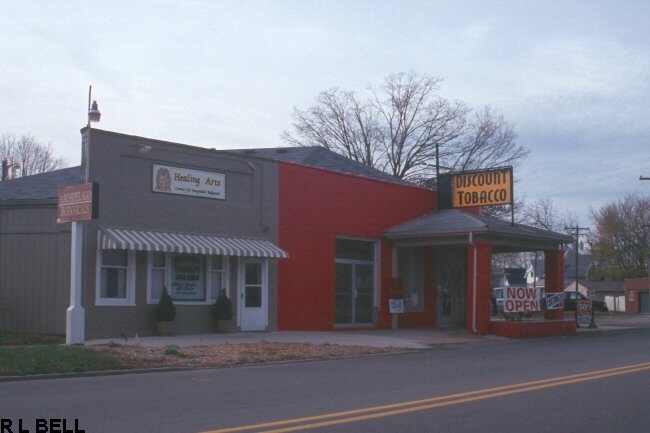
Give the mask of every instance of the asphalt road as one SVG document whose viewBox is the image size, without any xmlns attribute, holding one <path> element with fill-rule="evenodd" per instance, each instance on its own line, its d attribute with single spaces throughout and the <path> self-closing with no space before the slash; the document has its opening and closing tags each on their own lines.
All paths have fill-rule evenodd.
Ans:
<svg viewBox="0 0 650 433">
<path fill-rule="evenodd" d="M 436 346 L 432 349 L 408 354 L 221 369 L 21 381 L 0 383 L 0 418 L 12 421 L 12 432 L 17 432 L 18 419 L 22 419 L 23 428 L 35 433 L 37 419 L 66 419 L 66 428 L 72 432 L 76 418 L 78 427 L 88 433 L 111 432 L 314 431 L 319 432 L 499 432 L 648 432 L 648 396 L 650 385 L 650 328 L 592 333 L 569 337 L 523 340 L 489 340 L 484 342 Z M 65 431 L 56 422 L 48 431 Z"/>
</svg>

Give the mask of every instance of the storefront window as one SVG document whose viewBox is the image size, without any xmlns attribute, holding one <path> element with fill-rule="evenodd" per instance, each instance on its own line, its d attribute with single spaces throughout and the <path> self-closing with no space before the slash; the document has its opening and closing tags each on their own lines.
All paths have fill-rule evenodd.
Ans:
<svg viewBox="0 0 650 433">
<path fill-rule="evenodd" d="M 224 268 L 226 260 L 221 256 L 210 256 L 210 269 L 209 273 L 210 281 L 210 289 L 211 299 L 216 301 L 219 295 L 224 288 Z"/>
<path fill-rule="evenodd" d="M 134 267 L 135 265 L 133 252 L 125 250 L 98 250 L 97 296 L 96 301 L 97 305 L 133 305 L 134 298 L 133 293 L 133 287 Z"/>
<path fill-rule="evenodd" d="M 344 325 L 370 324 L 374 322 L 375 302 L 375 254 L 376 242 L 361 240 L 339 238 L 336 239 L 335 324 Z"/>
<path fill-rule="evenodd" d="M 422 311 L 424 307 L 423 297 L 424 291 L 424 266 L 423 262 L 424 258 L 423 247 L 398 248 L 398 277 L 403 281 L 405 309 L 407 311 Z"/>
<path fill-rule="evenodd" d="M 101 286 L 100 293 L 102 298 L 126 298 L 126 290 L 128 261 L 127 252 L 124 250 L 105 250 L 102 256 L 101 279 Z"/>
<path fill-rule="evenodd" d="M 159 252 L 151 252 L 149 257 L 150 263 L 150 288 L 149 286 L 151 300 L 155 301 L 159 300 L 162 293 L 163 287 L 166 287 L 165 277 L 167 268 L 166 263 L 166 257 L 165 253 Z"/>
<path fill-rule="evenodd" d="M 155 252 L 149 252 L 148 257 L 148 304 L 158 303 L 163 287 L 166 287 L 174 301 L 201 302 L 215 302 L 223 289 L 228 296 L 228 257 L 210 255 L 186 254 L 178 254 Z"/>
<path fill-rule="evenodd" d="M 374 253 L 375 243 L 373 242 L 339 238 L 341 239 L 336 239 L 336 259 L 342 259 L 355 260 L 374 261 Z"/>
<path fill-rule="evenodd" d="M 173 254 L 171 262 L 170 294 L 173 300 L 186 301 L 205 301 L 205 256 L 196 254 Z"/>
</svg>

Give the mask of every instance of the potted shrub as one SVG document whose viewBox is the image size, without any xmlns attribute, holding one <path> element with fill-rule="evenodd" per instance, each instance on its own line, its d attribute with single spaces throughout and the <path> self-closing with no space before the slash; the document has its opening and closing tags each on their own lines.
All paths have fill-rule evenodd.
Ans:
<svg viewBox="0 0 650 433">
<path fill-rule="evenodd" d="M 175 319 L 176 313 L 175 307 L 171 298 L 166 288 L 163 288 L 163 291 L 155 311 L 155 317 L 158 335 L 171 335 L 172 331 L 172 323 Z"/>
<path fill-rule="evenodd" d="M 215 304 L 215 313 L 217 332 L 232 332 L 234 329 L 232 322 L 232 303 L 223 290 L 222 290 Z"/>
</svg>

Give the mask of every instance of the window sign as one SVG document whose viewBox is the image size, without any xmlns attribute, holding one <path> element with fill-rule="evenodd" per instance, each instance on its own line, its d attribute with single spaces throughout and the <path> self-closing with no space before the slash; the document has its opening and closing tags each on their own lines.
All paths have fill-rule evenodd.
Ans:
<svg viewBox="0 0 650 433">
<path fill-rule="evenodd" d="M 564 309 L 564 301 L 565 295 L 562 291 L 557 293 L 546 293 L 546 301 L 547 309 L 551 310 L 554 309 Z"/>
<path fill-rule="evenodd" d="M 205 301 L 204 262 L 204 256 L 192 254 L 174 254 L 172 258 L 171 287 L 171 294 L 172 299 L 182 301 Z"/>
<path fill-rule="evenodd" d="M 506 288 L 505 298 L 503 304 L 505 313 L 529 312 L 536 311 L 541 311 L 540 300 L 540 288 L 518 287 L 509 287 Z"/>
<path fill-rule="evenodd" d="M 187 195 L 199 197 L 218 199 L 226 199 L 225 184 L 225 175 L 221 173 L 207 172 L 175 167 L 158 165 L 153 164 L 153 191 L 165 193 Z"/>
</svg>

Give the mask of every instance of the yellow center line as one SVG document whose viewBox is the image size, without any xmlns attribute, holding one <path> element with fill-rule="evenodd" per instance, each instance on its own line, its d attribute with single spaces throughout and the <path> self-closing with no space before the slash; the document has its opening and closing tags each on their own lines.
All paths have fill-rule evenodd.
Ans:
<svg viewBox="0 0 650 433">
<path fill-rule="evenodd" d="M 411 401 L 319 415 L 222 429 L 209 431 L 203 433 L 226 433 L 255 430 L 284 426 L 295 425 L 270 431 L 265 429 L 265 433 L 282 433 L 316 428 L 392 416 L 470 402 L 527 392 L 620 375 L 643 371 L 650 370 L 650 363 L 643 363 L 608 369 L 571 375 L 497 387 Z"/>
</svg>

